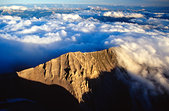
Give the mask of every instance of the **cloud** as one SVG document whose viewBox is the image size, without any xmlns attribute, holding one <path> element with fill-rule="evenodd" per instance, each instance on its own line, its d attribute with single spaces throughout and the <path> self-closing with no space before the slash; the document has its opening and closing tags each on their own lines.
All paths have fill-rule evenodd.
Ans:
<svg viewBox="0 0 169 111">
<path fill-rule="evenodd" d="M 116 22 L 117 23 L 113 23 L 113 25 L 107 24 L 103 24 L 100 28 L 101 31 L 106 32 L 137 32 L 135 33 L 139 32 L 137 33 L 143 33 L 146 31 L 144 29 L 139 26 L 135 24 L 128 23 L 124 23 Z"/>
<path fill-rule="evenodd" d="M 131 19 L 132 22 L 136 22 L 136 23 L 149 25 L 149 28 L 155 28 L 153 29 L 157 28 L 156 29 L 168 30 L 169 28 L 169 20 L 168 19 L 156 18 L 151 17 L 147 19 L 144 18 L 140 19 Z"/>
<path fill-rule="evenodd" d="M 141 27 L 137 27 L 145 30 L 145 32 L 129 33 L 131 32 L 115 35 L 116 34 L 110 35 L 104 43 L 108 46 L 110 47 L 115 45 L 120 47 L 115 48 L 116 56 L 119 67 L 119 69 L 117 69 L 117 77 L 121 80 L 127 85 L 128 85 L 132 99 L 133 102 L 139 100 L 141 104 L 144 104 L 144 108 L 149 109 L 147 108 L 151 108 L 151 97 L 155 97 L 159 95 L 168 94 L 169 94 L 169 78 L 168 80 L 169 72 L 169 40 L 169 36 L 168 34 L 152 29 L 150 32 L 150 29 L 146 30 L 148 28 Z"/>
<path fill-rule="evenodd" d="M 55 18 L 66 21 L 71 21 L 80 20 L 82 18 L 77 14 L 60 14 L 59 13 L 52 15 L 51 18 Z"/>
<path fill-rule="evenodd" d="M 86 33 L 93 32 L 95 30 L 96 26 L 95 25 L 96 23 L 95 22 L 91 22 L 87 20 L 83 21 L 82 21 L 77 24 L 72 24 L 68 27 L 72 27 L 72 30 L 77 31 L 83 32 Z"/>
<path fill-rule="evenodd" d="M 26 29 L 19 32 L 17 33 L 26 34 L 33 33 L 39 30 L 39 27 L 38 26 L 34 26 L 29 29 Z"/>
<path fill-rule="evenodd" d="M 23 11 L 28 9 L 28 8 L 24 6 L 19 6 L 14 5 L 10 6 L 6 6 L 0 7 L 0 10 L 22 10 Z"/>
<path fill-rule="evenodd" d="M 117 75 L 130 89 L 130 94 L 135 100 L 135 97 L 142 98 L 139 100 L 143 100 L 144 104 L 148 104 L 150 102 L 148 95 L 153 95 L 155 96 L 159 94 L 169 93 L 169 73 L 169 32 L 168 19 L 157 17 L 151 13 L 149 15 L 139 11 L 141 13 L 129 13 L 117 11 L 116 12 L 112 11 L 109 12 L 93 10 L 77 10 L 79 11 L 61 12 L 56 12 L 48 16 L 39 17 L 39 15 L 34 14 L 34 17 L 24 17 L 25 13 L 18 11 L 16 16 L 8 15 L 0 15 L 0 52 L 1 50 L 0 59 L 1 62 L 0 67 L 0 73 L 5 73 L 17 71 L 36 66 L 68 52 L 73 52 L 78 51 L 85 52 L 96 51 L 112 47 L 116 47 L 115 49 L 119 67 Z M 44 10 L 39 9 L 35 12 L 40 15 Z M 126 71 L 119 70 L 123 67 Z M 46 13 L 52 13 L 49 9 Z M 112 21 L 107 19 L 113 19 Z"/>
<path fill-rule="evenodd" d="M 82 19 L 79 15 L 75 14 L 54 14 L 47 18 L 43 18 L 43 17 L 38 19 L 34 17 L 27 20 L 15 17 L 9 16 L 2 16 L 1 18 L 6 25 L 3 29 L 2 27 L 2 32 L 7 32 L 7 34 L 5 33 L 0 34 L 2 38 L 5 38 L 9 40 L 14 40 L 26 43 L 41 44 L 49 44 L 55 42 L 61 41 L 65 41 L 70 40 L 75 42 L 77 39 L 75 38 L 79 36 L 76 36 L 81 34 L 79 33 L 89 33 L 94 31 L 96 27 L 95 24 L 99 24 L 98 23 L 90 21 L 90 19 L 88 20 Z M 41 25 L 36 25 L 37 23 Z"/>
<path fill-rule="evenodd" d="M 156 36 L 150 36 L 148 33 L 144 35 L 140 34 L 142 35 L 137 34 L 137 38 L 129 34 L 126 36 L 124 35 L 116 37 L 112 35 L 107 39 L 109 40 L 105 42 L 106 45 L 111 44 L 116 44 L 120 45 L 120 48 L 117 48 L 116 51 L 119 65 L 128 71 L 129 75 L 133 78 L 131 79 L 141 82 L 144 86 L 150 90 L 156 91 L 163 94 L 163 87 L 169 94 L 169 82 L 165 75 L 169 75 L 168 70 L 169 72 L 168 64 L 169 66 L 169 60 L 168 62 L 169 54 L 169 49 L 168 51 L 169 43 L 169 38 L 165 34 L 163 35 L 156 34 Z"/>
<path fill-rule="evenodd" d="M 35 35 L 30 35 L 32 36 L 29 35 L 25 36 L 21 39 L 17 40 L 20 41 L 28 43 L 42 44 L 46 44 L 58 41 L 62 40 L 61 39 L 61 38 L 58 33 L 54 34 L 56 33 L 50 33 L 46 34 L 48 36 L 40 38 L 39 36 Z"/>
<path fill-rule="evenodd" d="M 69 40 L 64 37 L 66 37 L 68 33 L 64 30 L 66 28 L 67 24 L 62 24 L 65 22 L 63 21 L 73 22 L 77 20 L 78 19 L 82 19 L 78 16 L 73 14 L 74 15 L 69 14 L 65 14 L 61 15 L 61 13 L 58 18 L 58 15 L 52 15 L 50 20 L 41 18 L 40 19 L 34 18 L 32 18 L 28 20 L 21 19 L 20 17 L 5 16 L 1 16 L 0 19 L 7 25 L 3 28 L 2 28 L 1 32 L 7 32 L 7 34 L 1 34 L 1 37 L 10 40 L 14 40 L 28 43 L 41 44 L 47 44 L 58 41 L 62 40 L 63 37 L 65 40 Z M 68 39 L 75 41 L 76 39 L 74 35 L 73 34 L 68 38 L 74 38 L 72 39 Z M 47 24 L 44 24 L 37 26 L 36 23 L 42 23 L 40 22 L 44 22 Z M 69 18 L 71 17 L 71 21 Z M 55 18 L 52 17 L 56 16 L 55 17 Z M 72 18 L 73 15 L 74 18 Z"/>
<path fill-rule="evenodd" d="M 3 22 L 6 20 L 16 20 L 14 21 L 18 20 L 21 20 L 21 18 L 16 16 L 12 16 L 6 15 L 4 16 L 0 16 L 0 20 L 5 20 Z"/>
<path fill-rule="evenodd" d="M 116 11 L 109 11 L 104 13 L 103 12 L 103 16 L 109 17 L 120 18 L 124 18 L 122 17 L 129 18 L 142 18 L 145 16 L 139 13 L 129 13 L 120 11 L 114 12 Z"/>
<path fill-rule="evenodd" d="M 0 66 L 1 70 L 6 69 L 17 70 L 13 67 L 19 66 L 15 63 L 22 64 L 26 67 L 35 66 L 46 61 L 58 56 L 64 53 L 72 51 L 72 52 L 77 51 L 87 52 L 100 50 L 114 46 L 120 46 L 120 48 L 117 48 L 118 61 L 120 66 L 124 68 L 128 71 L 129 75 L 132 79 L 131 82 L 139 81 L 138 85 L 142 85 L 148 89 L 158 92 L 163 92 L 163 88 L 169 92 L 168 84 L 168 80 L 164 75 L 168 75 L 169 57 L 169 36 L 168 27 L 164 30 L 160 28 L 168 26 L 168 20 L 159 18 L 149 18 L 137 16 L 139 13 L 119 13 L 118 17 L 124 17 L 126 18 L 131 17 L 132 23 L 128 23 L 123 21 L 116 22 L 98 21 L 97 17 L 102 17 L 99 12 L 95 14 L 96 18 L 90 16 L 93 14 L 87 13 L 81 13 L 79 10 L 78 12 L 66 14 L 58 13 L 50 15 L 52 16 L 42 17 L 22 18 L 17 16 L 13 16 L 1 15 L 0 19 L 2 26 L 0 29 L 0 49 L 2 53 L 0 56 L 0 61 L 6 60 L 3 65 Z M 89 17 L 85 17 L 84 14 L 88 14 L 86 16 L 90 15 Z M 156 83 L 159 86 L 155 86 Z"/>
</svg>

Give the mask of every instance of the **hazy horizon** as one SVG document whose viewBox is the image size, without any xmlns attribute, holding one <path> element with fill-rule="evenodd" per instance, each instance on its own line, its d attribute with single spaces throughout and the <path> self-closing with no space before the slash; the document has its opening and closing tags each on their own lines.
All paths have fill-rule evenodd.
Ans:
<svg viewBox="0 0 169 111">
<path fill-rule="evenodd" d="M 26 4 L 24 5 L 29 4 L 83 4 L 104 5 L 122 6 L 157 6 L 168 7 L 169 5 L 169 0 L 124 0 L 126 1 L 122 0 L 117 0 L 119 1 L 111 0 L 94 0 L 88 1 L 90 0 L 85 1 L 79 0 L 68 0 L 70 1 L 64 0 L 56 0 L 58 1 L 50 0 L 47 1 L 43 0 L 28 0 L 30 1 L 22 0 L 8 1 L 4 0 L 0 0 L 0 4 L 3 5 L 18 4 Z"/>
</svg>

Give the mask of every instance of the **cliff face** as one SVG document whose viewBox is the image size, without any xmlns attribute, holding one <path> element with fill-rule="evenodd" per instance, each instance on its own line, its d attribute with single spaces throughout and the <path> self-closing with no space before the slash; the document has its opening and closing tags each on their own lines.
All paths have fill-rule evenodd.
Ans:
<svg viewBox="0 0 169 111">
<path fill-rule="evenodd" d="M 85 53 L 77 52 L 72 52 L 62 55 L 59 57 L 51 60 L 43 64 L 38 65 L 34 68 L 27 69 L 16 73 L 21 77 L 30 80 L 41 82 L 47 84 L 56 84 L 61 86 L 65 88 L 77 98 L 79 102 L 83 101 L 82 96 L 83 94 L 87 93 L 91 90 L 89 87 L 88 79 L 94 79 L 99 78 L 100 74 L 103 72 L 110 72 L 115 68 L 117 63 L 115 54 L 113 48 L 109 48 L 111 49 L 94 52 Z M 94 84 L 96 85 L 98 83 L 93 83 L 94 86 Z"/>
<path fill-rule="evenodd" d="M 153 111 L 164 110 L 168 111 L 169 109 L 168 105 L 169 99 L 169 93 L 164 89 L 163 85 L 157 83 L 156 79 L 148 78 L 149 76 L 154 75 L 154 72 L 157 72 L 156 68 L 147 66 L 144 64 L 139 64 L 135 61 L 123 50 L 119 47 L 120 48 L 112 48 L 100 51 L 86 53 L 76 52 L 72 52 L 62 55 L 59 57 L 51 60 L 43 64 L 41 64 L 33 68 L 27 69 L 17 73 L 19 77 L 29 80 L 40 82 L 48 85 L 55 84 L 63 87 L 73 95 L 77 99 L 81 106 L 84 111 L 106 111 L 119 110 L 132 111 L 130 110 L 137 111 Z M 146 78 L 142 73 L 142 69 L 148 73 Z"/>
</svg>

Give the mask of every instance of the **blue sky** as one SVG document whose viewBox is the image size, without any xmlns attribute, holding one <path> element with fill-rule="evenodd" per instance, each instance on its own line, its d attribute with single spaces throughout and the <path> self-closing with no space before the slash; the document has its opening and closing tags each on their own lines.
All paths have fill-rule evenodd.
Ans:
<svg viewBox="0 0 169 111">
<path fill-rule="evenodd" d="M 169 0 L 0 0 L 0 4 L 45 4 L 49 3 L 64 4 L 104 4 L 119 5 L 135 5 L 150 6 L 169 6 Z"/>
</svg>

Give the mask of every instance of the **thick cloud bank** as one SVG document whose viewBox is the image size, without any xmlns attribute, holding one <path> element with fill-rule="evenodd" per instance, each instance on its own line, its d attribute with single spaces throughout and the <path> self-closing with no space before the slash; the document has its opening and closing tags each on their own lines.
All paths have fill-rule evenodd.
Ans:
<svg viewBox="0 0 169 111">
<path fill-rule="evenodd" d="M 95 10 L 95 8 L 90 9 L 66 10 L 67 9 L 59 10 L 46 10 L 50 8 L 40 10 L 40 8 L 35 7 L 34 11 L 28 10 L 18 11 L 14 11 L 8 12 L 1 11 L 0 20 L 0 52 L 1 50 L 0 61 L 3 63 L 0 65 L 1 73 L 4 73 L 18 70 L 38 65 L 39 64 L 58 56 L 64 53 L 72 51 L 80 51 L 84 52 L 101 50 L 107 48 L 114 46 L 118 46 L 122 47 L 117 52 L 119 59 L 119 64 L 130 72 L 131 76 L 132 77 L 141 81 L 147 81 L 143 83 L 150 84 L 150 87 L 153 88 L 153 82 L 151 82 L 150 78 L 156 81 L 159 86 L 158 91 L 159 93 L 162 89 L 169 90 L 168 83 L 168 79 L 165 77 L 168 76 L 169 54 L 169 31 L 168 27 L 169 27 L 167 16 L 160 18 L 166 13 L 158 13 L 159 16 L 157 16 L 152 12 L 147 12 L 146 10 L 135 12 L 137 11 L 116 11 L 111 9 L 107 10 Z M 18 6 L 18 10 L 19 9 L 25 8 Z M 28 16 L 28 14 L 32 16 Z"/>
<path fill-rule="evenodd" d="M 159 39 L 159 37 L 155 35 L 156 36 L 143 36 L 136 38 L 130 37 L 132 36 L 115 38 L 112 36 L 108 39 L 112 41 L 109 43 L 115 43 L 120 44 L 120 47 L 116 48 L 117 59 L 120 67 L 127 71 L 118 70 L 118 75 L 119 79 L 123 80 L 124 83 L 128 85 L 130 89 L 130 93 L 133 101 L 133 106 L 135 102 L 135 101 L 139 101 L 145 109 L 146 110 L 152 110 L 152 102 L 151 98 L 153 97 L 157 97 L 159 95 L 164 95 L 169 94 L 169 78 L 168 80 L 169 74 L 169 40 L 168 35 L 161 35 Z"/>
<path fill-rule="evenodd" d="M 134 38 L 129 37 L 125 38 L 123 38 L 116 40 L 118 39 L 116 39 L 112 41 L 117 41 L 121 43 L 121 47 L 117 49 L 117 55 L 119 62 L 120 66 L 127 70 L 133 79 L 138 80 L 143 83 L 145 84 L 145 86 L 151 89 L 155 89 L 159 91 L 157 92 L 164 93 L 163 90 L 164 88 L 169 94 L 169 82 L 167 77 L 169 76 L 169 67 L 168 69 L 169 61 L 169 49 L 168 51 L 169 43 L 169 38 L 162 37 L 157 39 L 158 38 L 136 38 L 138 39 Z"/>
</svg>

